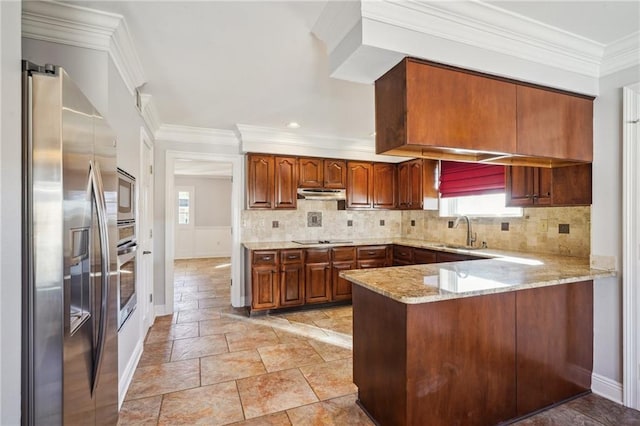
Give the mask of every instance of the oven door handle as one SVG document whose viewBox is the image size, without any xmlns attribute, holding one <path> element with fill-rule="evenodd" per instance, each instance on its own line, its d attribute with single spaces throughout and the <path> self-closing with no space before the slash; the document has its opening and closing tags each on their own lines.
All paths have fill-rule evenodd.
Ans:
<svg viewBox="0 0 640 426">
<path fill-rule="evenodd" d="M 118 248 L 118 256 L 127 255 L 125 254 L 135 253 L 137 250 L 137 245 L 134 243 L 133 245 L 121 247 L 122 248 Z"/>
</svg>

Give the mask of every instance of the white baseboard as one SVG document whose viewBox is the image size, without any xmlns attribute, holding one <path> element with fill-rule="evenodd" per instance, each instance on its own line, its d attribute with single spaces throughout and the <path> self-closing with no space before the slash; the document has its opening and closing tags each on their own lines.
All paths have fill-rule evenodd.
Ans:
<svg viewBox="0 0 640 426">
<path fill-rule="evenodd" d="M 597 374 L 593 373 L 592 376 L 592 392 L 596 394 L 619 404 L 623 404 L 623 389 L 622 384 L 617 382 L 613 380 Z"/>
<path fill-rule="evenodd" d="M 134 374 L 139 361 L 143 352 L 143 341 L 139 341 L 136 346 L 123 374 L 122 379 L 119 383 L 119 394 L 118 409 L 120 409 L 124 400 L 125 396 Z"/>
<path fill-rule="evenodd" d="M 155 321 L 155 317 L 162 316 L 166 315 L 166 305 L 154 305 L 154 312 L 155 316 L 154 319 Z"/>
</svg>

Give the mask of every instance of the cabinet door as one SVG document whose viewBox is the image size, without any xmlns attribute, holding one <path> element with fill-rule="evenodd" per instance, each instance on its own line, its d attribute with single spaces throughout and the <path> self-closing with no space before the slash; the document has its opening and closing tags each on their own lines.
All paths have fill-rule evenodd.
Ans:
<svg viewBox="0 0 640 426">
<path fill-rule="evenodd" d="M 271 209 L 274 205 L 273 201 L 274 191 L 274 157 L 267 155 L 262 155 L 248 154 L 247 188 L 248 208 L 261 209 Z"/>
<path fill-rule="evenodd" d="M 591 162 L 593 158 L 593 101 L 589 99 L 532 87 L 517 86 L 517 154 L 545 157 L 568 159 Z"/>
<path fill-rule="evenodd" d="M 425 249 L 413 248 L 413 258 L 414 264 L 428 264 L 437 262 L 437 252 Z"/>
<path fill-rule="evenodd" d="M 344 262 L 332 262 L 332 297 L 334 301 L 345 300 L 350 300 L 352 296 L 351 282 L 339 276 L 340 271 L 355 269 L 356 265 L 356 261 L 348 261 Z"/>
<path fill-rule="evenodd" d="M 298 163 L 298 186 L 304 188 L 318 188 L 323 187 L 324 175 L 324 163 L 322 159 L 316 158 L 299 158 Z"/>
<path fill-rule="evenodd" d="M 397 168 L 398 178 L 398 188 L 397 192 L 398 200 L 398 209 L 409 209 L 411 205 L 410 201 L 411 199 L 410 193 L 411 189 L 411 183 L 409 175 L 409 162 L 405 162 L 398 164 Z"/>
<path fill-rule="evenodd" d="M 324 187 L 331 189 L 346 189 L 347 172 L 347 168 L 345 160 L 324 159 Z"/>
<path fill-rule="evenodd" d="M 275 165 L 275 209 L 295 209 L 297 205 L 297 159 L 294 157 L 280 157 L 276 156 L 274 159 Z"/>
<path fill-rule="evenodd" d="M 523 415 L 564 400 L 590 389 L 593 358 L 593 285 L 592 281 L 524 290 L 516 292 L 516 306 L 517 390 L 517 416 Z"/>
<path fill-rule="evenodd" d="M 408 208 L 414 210 L 422 209 L 423 205 L 423 167 L 421 158 L 410 162 L 409 161 L 408 168 L 409 190 L 409 199 Z"/>
<path fill-rule="evenodd" d="M 252 309 L 268 309 L 278 307 L 278 303 L 279 295 L 277 270 L 275 266 L 254 266 L 252 269 Z"/>
<path fill-rule="evenodd" d="M 371 163 L 349 161 L 347 164 L 347 188 L 346 192 L 347 202 L 347 208 L 360 209 L 367 209 L 372 208 L 373 204 L 372 196 L 373 192 L 373 167 Z"/>
<path fill-rule="evenodd" d="M 513 166 L 506 168 L 505 177 L 505 191 L 506 205 L 512 207 L 530 206 L 533 204 L 534 184 L 534 173 L 535 167 L 527 167 Z"/>
<path fill-rule="evenodd" d="M 544 206 L 552 204 L 553 184 L 552 177 L 553 170 L 548 168 L 533 168 L 533 180 L 534 184 L 533 193 L 533 201 L 534 205 Z"/>
<path fill-rule="evenodd" d="M 280 306 L 294 306 L 303 305 L 305 301 L 304 294 L 304 268 L 302 262 L 298 263 L 286 264 L 281 265 L 280 276 Z"/>
<path fill-rule="evenodd" d="M 397 174 L 395 164 L 387 163 L 373 163 L 373 208 L 384 209 L 394 209 L 396 205 Z"/>
<path fill-rule="evenodd" d="M 561 206 L 580 205 L 590 205 L 592 202 L 592 164 L 584 164 L 582 165 L 562 167 L 552 169 L 552 179 L 553 185 L 552 200 L 552 204 Z"/>
<path fill-rule="evenodd" d="M 311 303 L 328 302 L 331 298 L 331 276 L 330 265 L 329 261 L 324 263 L 309 263 L 305 264 L 305 282 L 306 292 L 305 297 L 306 303 Z"/>
<path fill-rule="evenodd" d="M 406 64 L 406 112 L 407 140 L 408 144 L 499 152 L 513 152 L 516 147 L 516 88 L 515 84 L 459 71 L 408 60 Z"/>
<path fill-rule="evenodd" d="M 380 268 L 388 266 L 387 263 L 386 259 L 369 259 L 365 260 L 358 260 L 357 263 L 357 268 L 359 269 L 374 268 Z"/>
</svg>

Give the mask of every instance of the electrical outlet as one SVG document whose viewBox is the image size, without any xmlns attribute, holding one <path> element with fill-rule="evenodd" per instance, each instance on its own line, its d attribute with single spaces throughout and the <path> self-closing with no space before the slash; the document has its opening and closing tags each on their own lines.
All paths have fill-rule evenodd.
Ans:
<svg viewBox="0 0 640 426">
<path fill-rule="evenodd" d="M 561 234 L 569 234 L 570 232 L 570 225 L 568 224 L 559 224 L 558 227 L 558 232 Z"/>
<path fill-rule="evenodd" d="M 538 226 L 538 231 L 544 233 L 548 231 L 548 221 L 547 219 L 543 219 L 539 221 Z"/>
<path fill-rule="evenodd" d="M 501 225 L 501 231 L 509 231 L 509 222 L 502 222 Z"/>
<path fill-rule="evenodd" d="M 347 220 L 347 225 L 348 227 L 352 227 L 353 225 L 353 220 Z"/>
<path fill-rule="evenodd" d="M 450 221 L 452 220 L 448 221 L 448 228 L 451 228 L 449 229 L 453 228 L 454 225 L 454 221 Z"/>
<path fill-rule="evenodd" d="M 272 221 L 272 228 L 279 228 L 279 221 L 275 220 L 276 221 Z"/>
<path fill-rule="evenodd" d="M 415 220 L 411 220 L 410 224 L 411 224 L 412 227 L 416 226 L 416 224 Z"/>
<path fill-rule="evenodd" d="M 385 226 L 385 220 L 380 220 L 380 226 Z"/>
</svg>

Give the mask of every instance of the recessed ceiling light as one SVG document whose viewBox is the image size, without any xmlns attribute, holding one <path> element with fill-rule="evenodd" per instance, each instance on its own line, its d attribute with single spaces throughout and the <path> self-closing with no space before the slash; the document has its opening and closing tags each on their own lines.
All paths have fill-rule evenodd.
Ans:
<svg viewBox="0 0 640 426">
<path fill-rule="evenodd" d="M 287 127 L 292 129 L 296 129 L 301 127 L 299 123 L 293 121 L 291 122 L 290 122 L 286 125 Z"/>
</svg>

